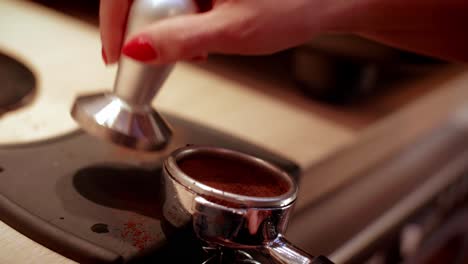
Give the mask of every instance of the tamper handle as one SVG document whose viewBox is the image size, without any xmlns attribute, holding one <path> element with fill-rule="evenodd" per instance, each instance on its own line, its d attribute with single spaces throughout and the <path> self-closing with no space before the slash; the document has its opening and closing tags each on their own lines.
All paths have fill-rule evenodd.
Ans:
<svg viewBox="0 0 468 264">
<path fill-rule="evenodd" d="M 170 72 L 174 65 L 151 65 L 138 62 L 122 55 L 119 63 L 117 75 L 114 86 L 114 94 L 131 106 L 144 106 L 149 105 Z M 134 35 L 137 31 L 150 24 L 162 19 L 177 15 L 184 14 L 195 13 L 197 8 L 193 0 L 135 0 L 132 5 L 129 15 L 125 39 L 126 41 Z"/>
<path fill-rule="evenodd" d="M 113 93 L 102 93 L 79 96 L 75 101 L 71 110 L 71 114 L 84 130 L 91 134 L 110 141 L 114 143 L 134 149 L 151 151 L 164 149 L 170 140 L 172 133 L 170 127 L 151 105 L 152 100 L 165 80 L 173 65 L 166 65 L 158 66 L 141 63 L 124 56 L 121 56 Z M 153 22 L 173 16 L 196 12 L 196 6 L 193 0 L 134 0 L 129 15 L 126 36 L 126 40 L 134 36 L 137 32 Z"/>
</svg>

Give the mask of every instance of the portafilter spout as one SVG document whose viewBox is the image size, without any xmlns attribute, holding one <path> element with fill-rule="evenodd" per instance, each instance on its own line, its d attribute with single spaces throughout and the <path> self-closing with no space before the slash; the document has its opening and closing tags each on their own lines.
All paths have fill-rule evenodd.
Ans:
<svg viewBox="0 0 468 264">
<path fill-rule="evenodd" d="M 164 148 L 170 139 L 172 133 L 167 123 L 151 106 L 152 101 L 172 69 L 173 65 L 152 65 L 140 63 L 125 56 L 121 56 L 115 81 L 113 92 L 81 96 L 76 99 L 71 111 L 71 115 L 85 131 L 118 144 L 138 150 L 158 150 Z M 198 9 L 192 0 L 134 0 L 129 14 L 126 35 L 126 40 L 140 29 L 156 21 L 177 15 L 193 13 Z"/>
</svg>

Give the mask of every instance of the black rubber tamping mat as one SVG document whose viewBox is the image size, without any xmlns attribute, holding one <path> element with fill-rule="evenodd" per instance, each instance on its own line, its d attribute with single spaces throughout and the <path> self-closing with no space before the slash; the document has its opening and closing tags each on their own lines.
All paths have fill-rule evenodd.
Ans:
<svg viewBox="0 0 468 264">
<path fill-rule="evenodd" d="M 23 234 L 51 249 L 67 257 L 82 263 L 116 263 L 141 262 L 145 259 L 152 259 L 151 263 L 159 263 L 158 256 L 172 259 L 171 263 L 182 263 L 177 260 L 190 256 L 190 263 L 203 263 L 203 258 L 198 253 L 190 255 L 198 243 L 191 243 L 190 237 L 179 231 L 174 232 L 161 220 L 160 175 L 161 162 L 170 151 L 188 144 L 195 144 L 225 147 L 242 151 L 270 161 L 297 177 L 300 171 L 295 164 L 279 156 L 231 136 L 168 114 L 166 118 L 172 126 L 175 134 L 171 144 L 164 153 L 141 153 L 119 147 L 88 135 L 79 131 L 45 141 L 29 144 L 0 146 L 0 219 Z"/>
</svg>

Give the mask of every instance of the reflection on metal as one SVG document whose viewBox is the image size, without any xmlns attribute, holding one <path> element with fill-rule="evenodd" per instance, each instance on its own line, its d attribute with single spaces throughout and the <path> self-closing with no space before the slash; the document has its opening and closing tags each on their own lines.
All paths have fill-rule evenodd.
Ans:
<svg viewBox="0 0 468 264">
<path fill-rule="evenodd" d="M 161 116 L 151 108 L 136 109 L 126 104 L 125 102 L 111 94 L 104 95 L 100 94 L 97 95 L 83 96 L 77 99 L 72 109 L 72 115 L 80 124 L 84 130 L 96 136 L 110 140 L 114 143 L 137 149 L 148 150 L 158 150 L 164 148 L 167 144 L 171 135 L 171 130 Z"/>
</svg>

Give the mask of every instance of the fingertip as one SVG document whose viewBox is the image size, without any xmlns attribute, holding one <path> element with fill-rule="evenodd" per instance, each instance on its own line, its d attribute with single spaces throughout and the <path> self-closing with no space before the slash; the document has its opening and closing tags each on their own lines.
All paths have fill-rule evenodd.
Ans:
<svg viewBox="0 0 468 264">
<path fill-rule="evenodd" d="M 112 57 L 108 55 L 108 53 L 104 47 L 102 47 L 101 50 L 101 54 L 103 63 L 107 66 L 113 65 L 114 64 L 119 60 L 120 56 L 119 54 L 116 56 L 112 56 Z"/>
<path fill-rule="evenodd" d="M 106 53 L 103 47 L 101 49 L 101 53 L 103 61 L 105 65 L 108 65 L 108 61 Z"/>
<path fill-rule="evenodd" d="M 154 46 L 150 39 L 144 35 L 140 35 L 135 37 L 131 39 L 126 43 L 124 45 L 122 49 L 122 54 L 135 60 L 142 62 L 154 62 L 158 59 L 159 53 Z"/>
<path fill-rule="evenodd" d="M 203 14 L 195 14 L 172 18 L 150 26 L 140 33 L 146 35 L 157 49 L 159 56 L 156 63 L 173 63 L 179 60 L 202 61 L 206 59 L 207 55 L 213 48 L 217 41 L 217 26 L 213 25 L 212 16 L 208 13 Z"/>
<path fill-rule="evenodd" d="M 107 65 L 112 64 L 118 61 L 125 31 L 128 12 L 131 2 L 130 0 L 101 0 L 100 4 L 99 17 L 100 34 L 103 48 L 106 56 Z"/>
</svg>

